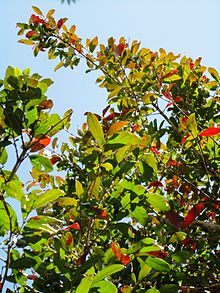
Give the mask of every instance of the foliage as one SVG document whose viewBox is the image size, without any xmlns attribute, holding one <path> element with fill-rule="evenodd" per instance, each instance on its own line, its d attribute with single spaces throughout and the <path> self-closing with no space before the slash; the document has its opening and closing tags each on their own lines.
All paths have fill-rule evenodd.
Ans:
<svg viewBox="0 0 220 293">
<path fill-rule="evenodd" d="M 194 60 L 160 50 L 156 52 L 141 47 L 137 40 L 128 45 L 123 37 L 117 42 L 112 38 L 108 39 L 107 45 L 99 44 L 97 37 L 86 40 L 85 45 L 77 34 L 75 24 L 67 29 L 65 17 L 57 21 L 53 18 L 54 10 L 50 10 L 45 17 L 38 8 L 33 7 L 35 13 L 30 16 L 29 23 L 19 23 L 19 35 L 26 35 L 20 42 L 34 47 L 34 55 L 47 50 L 49 59 L 60 59 L 55 71 L 62 67 L 75 68 L 82 59 L 86 61 L 88 72 L 98 70 L 102 75 L 96 80 L 101 88 L 106 88 L 108 104 L 101 114 L 85 113 L 87 119 L 76 136 L 70 134 L 69 141 L 58 147 L 57 138 L 50 139 L 62 129 L 68 129 L 72 110 L 67 111 L 62 119 L 58 114 L 49 114 L 53 104 L 45 94 L 52 81 L 35 74 L 31 75 L 28 69 L 21 72 L 16 68 L 9 67 L 2 82 L 1 101 L 1 207 L 0 229 L 5 260 L 2 275 L 2 291 L 6 281 L 14 283 L 16 292 L 121 292 L 125 293 L 138 292 L 217 292 L 220 286 L 218 233 L 220 229 L 219 220 L 219 141 L 219 74 L 215 69 L 202 66 L 200 58 Z M 16 174 L 19 166 L 28 157 L 33 167 L 31 171 L 32 181 L 24 186 Z M 7 149 L 11 145 L 15 148 L 16 162 L 10 172 L 4 168 L 8 158 Z M 12 197 L 20 204 L 22 219 L 17 219 L 16 212 L 7 200 Z M 58 171 L 65 172 L 65 178 L 51 172 L 56 164 Z M 50 157 L 43 149 L 51 144 L 52 149 Z M 37 214 L 31 217 L 33 210 Z"/>
</svg>

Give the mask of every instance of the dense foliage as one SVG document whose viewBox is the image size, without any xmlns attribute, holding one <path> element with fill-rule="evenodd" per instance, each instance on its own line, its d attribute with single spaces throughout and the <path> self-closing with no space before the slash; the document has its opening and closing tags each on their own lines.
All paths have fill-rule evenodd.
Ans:
<svg viewBox="0 0 220 293">
<path fill-rule="evenodd" d="M 19 42 L 34 46 L 34 55 L 47 50 L 49 59 L 59 58 L 59 62 L 55 69 L 77 66 L 82 59 L 86 61 L 88 72 L 96 70 L 102 72 L 97 82 L 101 88 L 106 88 L 108 94 L 106 108 L 100 113 L 85 113 L 87 119 L 76 135 L 69 135 L 69 141 L 59 146 L 55 135 L 61 130 L 68 130 L 72 110 L 68 110 L 63 117 L 50 113 L 54 103 L 45 94 L 52 81 L 37 74 L 31 74 L 28 68 L 22 72 L 16 68 L 8 67 L 4 78 L 1 82 L 1 118 L 0 122 L 1 142 L 0 146 L 1 180 L 0 222 L 2 279 L 0 292 L 4 292 L 9 282 L 14 283 L 14 291 L 7 288 L 7 292 L 109 292 L 149 292 L 220 292 L 219 245 L 219 147 L 219 94 L 220 76 L 216 70 L 201 65 L 201 58 L 194 60 L 160 49 L 158 53 L 141 47 L 137 40 L 128 45 L 123 37 L 118 42 L 109 37 L 107 44 L 99 44 L 97 36 L 93 40 L 86 39 L 85 46 L 75 31 L 75 25 L 67 29 L 64 18 L 57 21 L 53 18 L 54 10 L 50 10 L 45 17 L 38 8 L 33 7 L 34 12 L 27 23 L 19 23 L 19 35 L 26 35 Z M 31 171 L 32 180 L 25 184 L 16 174 L 25 159 L 29 159 L 33 167 Z M 15 160 L 12 170 L 4 169 L 8 159 L 7 151 L 14 148 Z M 9 202 L 10 197 L 18 201 L 22 216 L 18 219 L 18 211 Z"/>
</svg>

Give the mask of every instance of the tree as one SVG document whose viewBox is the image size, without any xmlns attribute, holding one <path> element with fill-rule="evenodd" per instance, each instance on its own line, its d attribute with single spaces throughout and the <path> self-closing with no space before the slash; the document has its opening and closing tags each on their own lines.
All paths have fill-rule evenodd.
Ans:
<svg viewBox="0 0 220 293">
<path fill-rule="evenodd" d="M 77 34 L 75 24 L 67 29 L 65 17 L 55 22 L 53 9 L 44 17 L 39 8 L 33 7 L 34 12 L 27 23 L 19 23 L 19 35 L 26 35 L 20 42 L 34 47 L 34 55 L 47 50 L 49 59 L 61 59 L 55 69 L 77 66 L 82 59 L 86 61 L 88 72 L 98 69 L 101 73 L 96 82 L 108 92 L 107 105 L 101 114 L 85 113 L 87 119 L 76 135 L 70 135 L 69 140 L 58 147 L 56 137 L 51 140 L 60 130 L 68 130 L 72 111 L 68 110 L 62 118 L 57 114 L 51 114 L 47 110 L 52 108 L 53 103 L 45 94 L 52 81 L 37 74 L 31 75 L 29 68 L 22 72 L 16 68 L 9 67 L 2 82 L 1 101 L 1 216 L 0 221 L 3 258 L 2 280 L 0 292 L 4 292 L 6 281 L 15 284 L 15 292 L 149 292 L 220 292 L 218 233 L 220 229 L 219 220 L 219 141 L 219 73 L 213 68 L 207 68 L 201 65 L 201 58 L 194 60 L 160 50 L 156 52 L 140 47 L 140 43 L 133 41 L 129 46 L 123 37 L 118 42 L 109 37 L 107 45 L 97 43 L 99 38 L 87 39 L 85 46 Z M 24 159 L 29 159 L 33 167 L 31 171 L 32 181 L 25 185 L 16 174 Z M 7 149 L 12 144 L 16 158 L 14 166 L 9 172 L 3 167 L 7 161 Z M 14 197 L 20 204 L 22 219 L 18 221 L 16 212 L 7 200 Z M 51 157 L 43 150 L 51 145 Z M 55 166 L 64 176 L 52 172 Z M 36 216 L 30 216 L 35 210 Z"/>
</svg>

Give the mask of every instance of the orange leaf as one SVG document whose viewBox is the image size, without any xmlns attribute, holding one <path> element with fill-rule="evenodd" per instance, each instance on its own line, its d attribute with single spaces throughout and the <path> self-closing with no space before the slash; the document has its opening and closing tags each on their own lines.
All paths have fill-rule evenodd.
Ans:
<svg viewBox="0 0 220 293">
<path fill-rule="evenodd" d="M 51 138 L 47 136 L 44 136 L 40 138 L 34 138 L 31 144 L 31 148 L 30 150 L 31 152 L 35 152 L 40 150 L 44 148 L 48 145 L 49 145 L 49 144 L 51 140 Z"/>
<path fill-rule="evenodd" d="M 122 128 L 128 124 L 128 122 L 126 121 L 119 121 L 121 122 L 117 122 L 113 124 L 112 124 L 107 133 L 109 135 L 114 134 L 121 130 Z"/>
<path fill-rule="evenodd" d="M 51 109 L 53 106 L 53 102 L 50 98 L 49 100 L 42 101 L 39 106 L 42 108 L 40 109 Z"/>
<path fill-rule="evenodd" d="M 111 247 L 113 252 L 118 260 L 122 259 L 121 258 L 120 246 L 118 244 L 117 247 L 115 242 L 112 242 L 112 243 Z"/>
<path fill-rule="evenodd" d="M 216 135 L 220 133 L 220 128 L 215 127 L 211 127 L 203 131 L 198 135 L 200 136 L 212 136 Z"/>
</svg>

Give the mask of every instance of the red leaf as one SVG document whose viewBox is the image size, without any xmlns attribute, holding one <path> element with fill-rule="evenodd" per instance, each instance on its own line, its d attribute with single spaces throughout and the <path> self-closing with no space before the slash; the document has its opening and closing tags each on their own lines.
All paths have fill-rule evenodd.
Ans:
<svg viewBox="0 0 220 293">
<path fill-rule="evenodd" d="M 50 160 L 52 165 L 56 164 L 60 159 L 61 158 L 57 156 L 53 156 Z"/>
<path fill-rule="evenodd" d="M 151 147 L 150 150 L 151 151 L 157 155 L 161 154 L 160 153 L 156 147 Z"/>
<path fill-rule="evenodd" d="M 81 229 L 78 222 L 76 222 L 70 225 L 66 228 L 63 230 L 72 230 L 70 229 L 80 230 Z"/>
<path fill-rule="evenodd" d="M 59 30 L 62 26 L 64 22 L 64 20 L 62 18 L 58 20 L 57 25 L 57 26 Z"/>
<path fill-rule="evenodd" d="M 198 135 L 202 136 L 212 136 L 216 135 L 220 133 L 220 128 L 215 127 L 211 127 L 203 131 Z"/>
<path fill-rule="evenodd" d="M 111 247 L 113 252 L 118 260 L 122 259 L 121 258 L 121 254 L 119 245 L 115 245 L 117 244 L 114 242 L 112 242 Z"/>
<path fill-rule="evenodd" d="M 200 204 L 195 205 L 187 214 L 184 220 L 183 221 L 182 226 L 181 226 L 183 229 L 189 226 L 194 220 L 197 216 L 199 216 L 203 209 L 204 209 L 205 205 L 200 203 Z"/>
<path fill-rule="evenodd" d="M 122 253 L 120 260 L 120 261 L 123 265 L 127 265 L 131 260 L 129 255 L 123 254 Z"/>
<path fill-rule="evenodd" d="M 163 259 L 167 257 L 168 253 L 161 250 L 157 250 L 159 251 L 150 251 L 146 253 L 155 257 Z"/>
<path fill-rule="evenodd" d="M 37 278 L 37 276 L 33 274 L 31 274 L 27 276 L 27 279 L 32 280 L 38 279 Z"/>
<path fill-rule="evenodd" d="M 126 44 L 123 44 L 121 43 L 115 47 L 115 55 L 117 56 L 121 56 L 123 52 L 126 47 Z"/>
<path fill-rule="evenodd" d="M 179 96 L 178 96 L 173 100 L 178 103 L 182 101 L 182 98 Z"/>
<path fill-rule="evenodd" d="M 39 151 L 40 150 L 44 148 L 48 145 L 49 145 L 49 144 L 51 140 L 51 138 L 47 136 L 44 136 L 40 138 L 34 138 L 32 142 L 30 151 L 33 152 Z"/>
<path fill-rule="evenodd" d="M 45 24 L 45 21 L 38 16 L 34 15 L 33 13 L 30 18 L 30 23 L 37 24 L 35 25 L 40 24 Z"/>
<path fill-rule="evenodd" d="M 167 99 L 171 100 L 172 98 L 172 94 L 169 92 L 162 91 L 162 93 Z"/>
<path fill-rule="evenodd" d="M 170 77 L 179 72 L 179 70 L 175 69 L 173 70 L 168 74 L 163 77 L 164 78 L 166 78 Z"/>
<path fill-rule="evenodd" d="M 148 188 L 153 187 L 162 187 L 163 185 L 160 181 L 156 180 L 152 182 L 148 185 L 147 189 Z"/>
<path fill-rule="evenodd" d="M 28 31 L 26 34 L 26 38 L 30 38 L 35 35 L 36 35 L 36 32 L 32 30 Z"/>
<path fill-rule="evenodd" d="M 66 245 L 69 246 L 71 245 L 73 241 L 73 237 L 71 233 L 67 235 L 69 236 L 68 237 L 66 241 Z"/>
<path fill-rule="evenodd" d="M 172 224 L 175 228 L 179 230 L 181 228 L 182 218 L 182 217 L 175 212 L 176 211 L 171 210 L 167 212 L 166 213 L 166 217 L 170 224 Z"/>
</svg>

